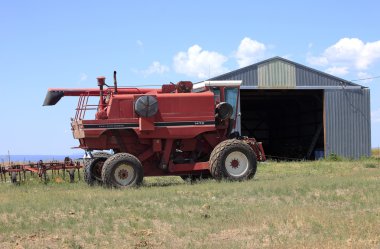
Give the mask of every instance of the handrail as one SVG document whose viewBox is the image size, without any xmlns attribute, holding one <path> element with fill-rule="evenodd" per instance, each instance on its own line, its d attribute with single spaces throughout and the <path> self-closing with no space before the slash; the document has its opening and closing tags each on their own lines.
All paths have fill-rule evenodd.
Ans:
<svg viewBox="0 0 380 249">
<path fill-rule="evenodd" d="M 87 93 L 85 94 L 81 94 L 79 97 L 78 103 L 76 109 L 76 114 L 74 120 L 83 120 L 85 116 L 87 110 L 98 110 L 100 105 L 98 104 L 88 104 L 88 102 L 90 95 L 91 94 Z M 109 105 L 105 105 L 106 108 Z"/>
<path fill-rule="evenodd" d="M 81 94 L 79 97 L 79 98 L 76 110 L 75 120 L 80 120 L 84 118 L 87 108 L 88 110 L 87 106 L 89 95 L 89 93 L 85 94 Z"/>
</svg>

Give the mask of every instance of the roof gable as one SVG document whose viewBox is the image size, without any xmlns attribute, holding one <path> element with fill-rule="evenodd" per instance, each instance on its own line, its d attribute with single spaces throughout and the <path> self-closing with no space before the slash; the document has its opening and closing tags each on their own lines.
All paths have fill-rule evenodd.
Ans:
<svg viewBox="0 0 380 249">
<path fill-rule="evenodd" d="M 325 87 L 328 86 L 362 86 L 335 76 L 323 72 L 303 65 L 280 57 L 274 57 L 236 70 L 235 70 L 225 74 L 211 78 L 210 80 L 243 80 L 243 86 L 256 86 L 260 88 L 287 88 L 315 86 Z"/>
</svg>

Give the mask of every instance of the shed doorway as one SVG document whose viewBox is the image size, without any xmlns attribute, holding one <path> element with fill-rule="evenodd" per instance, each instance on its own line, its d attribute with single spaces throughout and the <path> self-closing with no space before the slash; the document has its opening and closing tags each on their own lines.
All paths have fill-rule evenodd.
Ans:
<svg viewBox="0 0 380 249">
<path fill-rule="evenodd" d="M 241 130 L 241 135 L 252 137 L 263 143 L 264 150 L 268 158 L 276 160 L 314 160 L 323 157 L 324 145 L 323 98 L 323 90 L 250 90 L 242 89 L 240 94 Z"/>
</svg>

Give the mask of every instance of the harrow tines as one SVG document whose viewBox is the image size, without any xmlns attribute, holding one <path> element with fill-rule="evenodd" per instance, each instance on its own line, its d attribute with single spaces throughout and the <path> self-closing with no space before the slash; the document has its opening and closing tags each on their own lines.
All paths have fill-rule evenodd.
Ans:
<svg viewBox="0 0 380 249">
<path fill-rule="evenodd" d="M 30 161 L 26 164 L 16 164 L 12 162 L 9 166 L 5 167 L 5 166 L 0 167 L 0 182 L 6 182 L 7 180 L 6 175 L 9 175 L 12 183 L 17 184 L 21 184 L 19 183 L 26 180 L 28 171 L 32 177 L 36 173 L 42 182 L 43 181 L 46 185 L 49 180 L 48 172 L 50 171 L 52 176 L 56 174 L 60 175 L 60 170 L 62 170 L 62 175 L 64 181 L 66 178 L 66 170 L 68 173 L 70 178 L 70 182 L 73 183 L 75 179 L 75 171 L 78 170 L 78 177 L 80 181 L 80 169 L 83 167 L 79 161 L 74 161 L 67 156 L 63 162 L 53 161 L 46 163 L 40 160 L 36 163 L 31 163 Z"/>
</svg>

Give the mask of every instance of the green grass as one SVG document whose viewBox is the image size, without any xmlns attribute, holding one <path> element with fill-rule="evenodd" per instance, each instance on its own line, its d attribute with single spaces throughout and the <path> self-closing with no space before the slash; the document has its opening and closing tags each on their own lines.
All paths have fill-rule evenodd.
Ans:
<svg viewBox="0 0 380 249">
<path fill-rule="evenodd" d="M 14 186 L 9 183 L 0 183 L 0 248 L 182 248 L 365 248 L 380 248 L 380 160 L 374 158 L 357 161 L 343 161 L 290 162 L 282 163 L 270 162 L 261 164 L 254 179 L 244 182 L 219 182 L 208 180 L 195 184 L 185 183 L 178 177 L 145 178 L 143 186 L 137 189 L 119 190 L 112 190 L 99 187 L 89 187 L 82 182 L 73 184 L 51 181 L 46 185 L 36 180 L 29 181 L 18 186 Z"/>
</svg>

